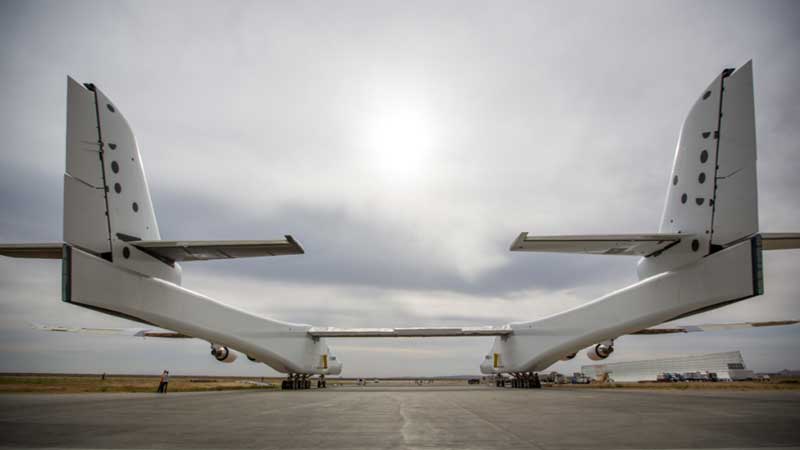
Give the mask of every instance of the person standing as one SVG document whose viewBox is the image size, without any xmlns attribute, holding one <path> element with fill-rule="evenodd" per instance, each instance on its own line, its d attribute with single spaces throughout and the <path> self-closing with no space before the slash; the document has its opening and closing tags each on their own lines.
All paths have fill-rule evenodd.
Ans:
<svg viewBox="0 0 800 450">
<path fill-rule="evenodd" d="M 169 374 L 168 370 L 164 370 L 161 375 L 159 387 L 157 392 L 160 393 L 166 394 L 169 380 Z"/>
</svg>

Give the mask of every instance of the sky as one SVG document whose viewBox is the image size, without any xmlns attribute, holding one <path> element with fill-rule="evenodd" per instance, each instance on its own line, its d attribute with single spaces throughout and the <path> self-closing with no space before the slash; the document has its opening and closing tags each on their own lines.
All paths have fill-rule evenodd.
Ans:
<svg viewBox="0 0 800 450">
<path fill-rule="evenodd" d="M 290 233 L 305 247 L 305 255 L 183 264 L 183 286 L 266 317 L 321 326 L 360 327 L 493 325 L 538 318 L 573 307 L 636 281 L 634 257 L 509 253 L 509 244 L 523 230 L 537 235 L 657 232 L 681 122 L 698 95 L 723 69 L 754 61 L 761 231 L 800 231 L 800 92 L 796 87 L 800 62 L 800 6 L 795 2 L 634 1 L 590 2 L 155 2 L 1 1 L 0 6 L 0 153 L 0 242 L 61 242 L 67 75 L 99 86 L 125 114 L 137 137 L 163 240 L 274 239 Z M 242 358 L 229 365 L 214 361 L 205 342 L 56 334 L 33 330 L 30 323 L 82 327 L 132 327 L 136 324 L 60 302 L 60 261 L 0 258 L 0 372 L 155 373 L 268 376 L 277 372 Z M 421 376 L 475 374 L 492 338 L 338 340 L 329 342 L 344 365 L 343 376 Z M 800 326 L 669 336 L 633 336 L 617 339 L 612 362 L 740 349 L 748 366 L 760 372 L 800 367 Z M 800 250 L 765 253 L 765 295 L 680 321 L 684 324 L 800 319 Z M 582 352 L 572 361 L 552 368 L 569 374 L 590 361 Z"/>
</svg>

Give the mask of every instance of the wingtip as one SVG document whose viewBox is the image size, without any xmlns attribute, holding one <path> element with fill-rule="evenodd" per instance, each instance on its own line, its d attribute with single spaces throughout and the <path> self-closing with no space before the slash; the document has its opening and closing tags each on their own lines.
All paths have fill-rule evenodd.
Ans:
<svg viewBox="0 0 800 450">
<path fill-rule="evenodd" d="M 304 248 L 290 235 L 285 235 L 285 237 L 287 241 L 291 245 L 297 250 L 297 254 L 305 254 Z"/>
<path fill-rule="evenodd" d="M 523 249 L 523 243 L 527 237 L 528 233 L 527 232 L 523 232 L 519 234 L 519 235 L 511 244 L 509 250 L 510 251 L 519 251 Z"/>
</svg>

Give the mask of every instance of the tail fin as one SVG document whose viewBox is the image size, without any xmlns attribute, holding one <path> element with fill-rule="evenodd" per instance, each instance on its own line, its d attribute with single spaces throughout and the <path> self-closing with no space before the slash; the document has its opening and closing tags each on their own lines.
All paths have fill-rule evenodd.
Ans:
<svg viewBox="0 0 800 450">
<path fill-rule="evenodd" d="M 180 267 L 168 264 L 126 243 L 133 240 L 161 240 L 139 150 L 131 129 L 121 112 L 101 91 L 91 84 L 82 85 L 68 77 L 66 171 L 64 185 L 64 239 L 66 243 L 90 252 L 130 270 L 179 283 Z"/>
<path fill-rule="evenodd" d="M 668 266 L 674 267 L 706 256 L 758 232 L 758 218 L 756 172 L 756 152 L 753 95 L 752 61 L 737 70 L 725 69 L 703 92 L 690 111 L 682 127 L 668 189 L 665 207 L 659 232 L 692 235 L 663 256 Z"/>
</svg>

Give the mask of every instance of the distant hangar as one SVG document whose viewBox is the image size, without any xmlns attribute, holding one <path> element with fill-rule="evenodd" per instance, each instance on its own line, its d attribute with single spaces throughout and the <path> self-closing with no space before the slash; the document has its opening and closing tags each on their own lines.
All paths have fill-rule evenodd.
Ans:
<svg viewBox="0 0 800 450">
<path fill-rule="evenodd" d="M 727 352 L 684 356 L 669 358 L 590 365 L 584 365 L 581 370 L 583 375 L 591 379 L 603 379 L 606 375 L 612 380 L 622 382 L 656 381 L 659 374 L 668 373 L 684 373 L 699 372 L 716 373 L 719 380 L 739 380 L 753 377 L 753 371 L 747 369 L 740 351 Z"/>
</svg>

